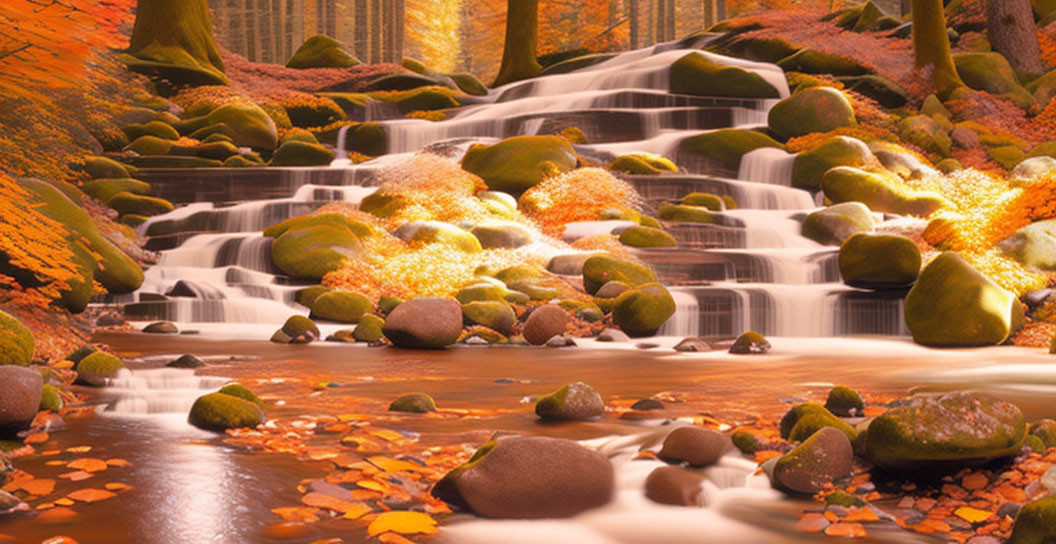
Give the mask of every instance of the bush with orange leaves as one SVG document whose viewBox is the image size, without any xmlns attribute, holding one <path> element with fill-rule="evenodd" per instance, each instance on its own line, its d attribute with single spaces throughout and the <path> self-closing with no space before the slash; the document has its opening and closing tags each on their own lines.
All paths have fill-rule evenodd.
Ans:
<svg viewBox="0 0 1056 544">
<path fill-rule="evenodd" d="M 640 208 L 641 198 L 631 185 L 601 168 L 581 168 L 545 180 L 527 191 L 521 196 L 522 210 L 547 235 L 560 237 L 567 223 L 598 220 L 601 212 L 608 209 Z"/>
</svg>

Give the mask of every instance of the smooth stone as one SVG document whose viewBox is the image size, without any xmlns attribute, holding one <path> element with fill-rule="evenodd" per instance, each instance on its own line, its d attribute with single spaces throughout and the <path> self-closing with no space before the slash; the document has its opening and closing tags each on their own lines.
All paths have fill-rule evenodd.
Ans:
<svg viewBox="0 0 1056 544">
<path fill-rule="evenodd" d="M 699 467 L 709 466 L 718 462 L 724 454 L 732 449 L 732 443 L 728 437 L 716 431 L 697 427 L 686 426 L 677 428 L 669 433 L 665 439 L 658 455 L 662 459 L 679 462 L 684 462 L 692 466 Z"/>
<path fill-rule="evenodd" d="M 399 305 L 387 316 L 383 329 L 384 334 L 396 347 L 422 349 L 437 349 L 456 344 L 462 332 L 462 309 L 458 302 L 452 299 L 440 298 L 414 298 Z"/>
<path fill-rule="evenodd" d="M 828 484 L 850 475 L 852 470 L 854 453 L 851 442 L 843 432 L 827 426 L 815 433 L 800 445 L 780 458 L 774 466 L 773 483 L 776 488 L 798 494 L 813 494 L 823 489 Z"/>
<path fill-rule="evenodd" d="M 410 393 L 402 395 L 393 401 L 388 408 L 389 411 L 416 413 L 436 412 L 436 405 L 434 399 L 426 393 Z"/>
<path fill-rule="evenodd" d="M 677 344 L 673 349 L 679 352 L 704 352 L 711 351 L 711 346 L 706 342 L 698 337 L 686 337 Z"/>
<path fill-rule="evenodd" d="M 619 329 L 607 328 L 600 333 L 596 339 L 599 342 L 626 343 L 631 341 L 630 337 L 625 333 Z"/>
<path fill-rule="evenodd" d="M 531 312 L 525 322 L 522 333 L 526 341 L 533 345 L 542 345 L 555 336 L 564 334 L 568 325 L 571 321 L 570 314 L 558 306 L 549 304 L 536 307 Z"/>
<path fill-rule="evenodd" d="M 161 321 L 159 322 L 151 323 L 143 328 L 142 332 L 153 334 L 179 334 L 179 328 L 174 323 L 167 321 Z"/>
<path fill-rule="evenodd" d="M 601 417 L 604 412 L 604 402 L 596 390 L 589 385 L 582 382 L 576 382 L 564 386 L 553 392 L 539 398 L 535 406 L 535 412 L 540 418 L 550 420 L 589 420 Z"/>
<path fill-rule="evenodd" d="M 665 408 L 662 402 L 654 398 L 645 398 L 637 401 L 631 405 L 631 409 L 641 411 L 661 410 Z"/>
<path fill-rule="evenodd" d="M 573 338 L 567 335 L 556 335 L 548 340 L 545 344 L 546 347 L 553 348 L 561 348 L 576 347 L 577 345 Z"/>
<path fill-rule="evenodd" d="M 196 369 L 206 366 L 206 363 L 198 357 L 192 354 L 186 354 L 168 363 L 166 366 L 172 368 Z"/>
<path fill-rule="evenodd" d="M 43 390 L 43 382 L 41 374 L 38 370 L 14 365 L 1 365 L 0 370 L 0 384 L 3 384 L 4 392 L 0 397 L 0 437 L 13 438 L 15 434 L 28 428 L 37 414 L 41 401 Z"/>
<path fill-rule="evenodd" d="M 699 497 L 705 477 L 695 471 L 680 467 L 673 466 L 657 467 L 647 478 L 645 482 L 645 494 L 647 498 L 658 503 L 676 506 L 695 506 L 699 504 Z"/>
</svg>

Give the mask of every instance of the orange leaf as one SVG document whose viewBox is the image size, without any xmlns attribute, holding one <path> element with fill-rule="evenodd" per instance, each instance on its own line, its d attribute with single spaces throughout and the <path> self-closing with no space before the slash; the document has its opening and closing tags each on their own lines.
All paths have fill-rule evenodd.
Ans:
<svg viewBox="0 0 1056 544">
<path fill-rule="evenodd" d="M 56 481 L 52 479 L 34 479 L 21 484 L 20 487 L 31 495 L 44 496 L 51 494 L 54 490 Z"/>
<path fill-rule="evenodd" d="M 270 511 L 278 515 L 286 522 L 303 522 L 308 523 L 317 521 L 321 518 L 318 517 L 319 510 L 311 507 L 282 507 L 273 509 Z"/>
<path fill-rule="evenodd" d="M 34 433 L 27 436 L 23 441 L 26 444 L 41 444 L 47 442 L 50 438 L 48 433 L 44 432 Z"/>
<path fill-rule="evenodd" d="M 102 460 L 93 458 L 80 458 L 69 463 L 66 467 L 78 470 L 82 470 L 86 472 L 99 472 L 107 470 L 108 466 L 107 463 Z"/>
<path fill-rule="evenodd" d="M 433 534 L 437 532 L 436 521 L 431 517 L 420 512 L 402 511 L 394 511 L 381 514 L 368 526 L 368 535 L 375 536 L 390 531 L 402 534 Z"/>
<path fill-rule="evenodd" d="M 112 498 L 117 495 L 112 492 L 100 489 L 86 488 L 71 493 L 67 496 L 74 500 L 87 503 L 92 503 Z"/>
<path fill-rule="evenodd" d="M 132 486 L 119 482 L 111 482 L 105 484 L 105 488 L 110 491 L 124 491 L 132 489 Z"/>
<path fill-rule="evenodd" d="M 358 519 L 363 516 L 374 511 L 371 507 L 364 503 L 360 503 L 356 502 L 358 503 L 354 503 L 356 507 L 345 512 L 343 517 L 347 519 Z"/>
<path fill-rule="evenodd" d="M 377 537 L 379 541 L 385 544 L 414 544 L 412 541 L 396 533 L 390 532 L 386 532 Z"/>
<path fill-rule="evenodd" d="M 104 462 L 109 466 L 114 467 L 127 467 L 132 464 L 128 461 L 123 459 L 117 458 L 112 458 L 114 459 L 109 459 Z"/>
<path fill-rule="evenodd" d="M 60 473 L 59 478 L 66 479 L 75 482 L 82 481 L 93 477 L 93 474 L 83 471 L 75 471 L 67 473 L 61 474 Z"/>
</svg>

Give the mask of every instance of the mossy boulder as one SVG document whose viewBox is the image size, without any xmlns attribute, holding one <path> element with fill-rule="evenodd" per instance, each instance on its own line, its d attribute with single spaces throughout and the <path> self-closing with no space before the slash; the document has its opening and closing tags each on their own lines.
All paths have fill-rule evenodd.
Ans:
<svg viewBox="0 0 1056 544">
<path fill-rule="evenodd" d="M 636 225 L 623 230 L 620 234 L 619 241 L 626 246 L 642 248 L 674 247 L 677 246 L 677 240 L 670 234 L 660 229 L 640 226 Z"/>
<path fill-rule="evenodd" d="M 517 316 L 508 303 L 497 301 L 473 301 L 463 305 L 462 310 L 465 320 L 472 324 L 477 324 L 487 327 L 504 335 L 510 334 L 517 320 Z"/>
<path fill-rule="evenodd" d="M 902 87 L 886 77 L 875 75 L 864 75 L 860 76 L 847 76 L 838 78 L 846 90 L 856 92 L 874 100 L 883 107 L 893 109 L 905 106 L 909 98 L 908 92 Z"/>
<path fill-rule="evenodd" d="M 1001 54 L 994 52 L 973 52 L 954 55 L 954 63 L 958 73 L 967 86 L 974 89 L 1005 97 L 1023 109 L 1030 109 L 1035 103 L 1034 98 L 1019 82 L 1011 65 Z"/>
<path fill-rule="evenodd" d="M 141 156 L 160 156 L 168 154 L 174 145 L 171 141 L 153 136 L 147 135 L 138 138 L 123 148 L 124 153 L 132 152 Z"/>
<path fill-rule="evenodd" d="M 549 394 L 539 397 L 535 407 L 535 412 L 540 418 L 552 420 L 587 420 L 599 418 L 604 412 L 604 402 L 596 390 L 586 383 L 576 382 L 564 386 Z"/>
<path fill-rule="evenodd" d="M 16 318 L 0 310 L 0 365 L 13 365 L 26 366 L 30 364 L 35 348 L 35 342 L 31 331 Z"/>
<path fill-rule="evenodd" d="M 244 385 L 236 383 L 232 383 L 221 387 L 218 391 L 218 393 L 236 397 L 251 402 L 259 407 L 262 411 L 266 411 L 266 405 L 254 392 Z"/>
<path fill-rule="evenodd" d="M 613 323 L 631 337 L 641 337 L 654 335 L 665 322 L 674 314 L 676 306 L 673 298 L 668 290 L 662 285 L 658 283 L 648 283 L 627 291 L 618 296 L 612 305 L 612 313 Z"/>
<path fill-rule="evenodd" d="M 787 72 L 797 72 L 811 74 L 823 74 L 837 76 L 858 76 L 866 74 L 872 71 L 854 59 L 846 56 L 831 54 L 808 48 L 804 48 L 791 55 L 779 61 L 777 65 Z"/>
<path fill-rule="evenodd" d="M 680 203 L 684 205 L 702 207 L 715 212 L 726 210 L 725 202 L 722 197 L 714 194 L 699 192 L 693 192 L 683 197 Z"/>
<path fill-rule="evenodd" d="M 726 168 L 733 170 L 738 169 L 743 155 L 751 151 L 765 147 L 784 149 L 783 145 L 767 135 L 757 131 L 740 129 L 720 129 L 684 139 L 679 144 L 679 151 L 701 155 L 714 159 L 720 163 Z"/>
<path fill-rule="evenodd" d="M 843 243 L 838 254 L 838 264 L 841 276 L 847 285 L 872 289 L 904 288 L 912 284 L 918 277 L 921 265 L 921 256 L 919 250 L 913 241 L 903 236 L 886 234 L 872 234 L 860 233 L 852 236 Z"/>
<path fill-rule="evenodd" d="M 557 136 L 519 136 L 504 140 L 493 145 L 475 145 L 470 147 L 462 161 L 462 168 L 481 177 L 491 190 L 519 194 L 534 186 L 547 177 L 572 170 L 578 165 L 578 159 L 572 145 L 564 138 Z"/>
<path fill-rule="evenodd" d="M 326 35 L 317 34 L 310 37 L 304 42 L 287 62 L 285 67 L 298 69 L 319 68 L 345 68 L 359 64 L 359 60 L 345 50 L 343 44 Z"/>
<path fill-rule="evenodd" d="M 830 169 L 839 166 L 861 167 L 875 163 L 876 159 L 866 144 L 860 140 L 853 138 L 841 136 L 837 136 L 827 140 L 813 148 L 798 154 L 794 160 L 792 172 L 792 185 L 799 188 L 812 189 L 820 188 L 823 177 Z"/>
<path fill-rule="evenodd" d="M 376 343 L 384 339 L 384 335 L 382 331 L 385 322 L 381 317 L 371 314 L 367 314 L 362 316 L 352 333 L 352 337 L 359 342 Z"/>
<path fill-rule="evenodd" d="M 321 285 L 315 285 L 298 290 L 295 294 L 295 301 L 299 304 L 311 308 L 314 300 L 323 294 L 333 290 L 329 287 Z"/>
<path fill-rule="evenodd" d="M 792 493 L 810 495 L 818 492 L 834 482 L 851 475 L 853 467 L 853 450 L 851 442 L 845 434 L 836 429 L 826 427 L 813 434 L 801 444 L 778 459 L 774 467 L 772 480 L 775 487 Z"/>
<path fill-rule="evenodd" d="M 955 208 L 946 198 L 937 193 L 910 189 L 900 180 L 889 174 L 875 173 L 851 167 L 837 167 L 827 171 L 822 179 L 822 188 L 826 197 L 834 203 L 853 202 L 860 202 L 869 207 L 872 211 L 926 217 L 942 209 L 950 209 Z"/>
<path fill-rule="evenodd" d="M 133 193 L 123 191 L 116 194 L 106 201 L 106 204 L 122 215 L 131 214 L 149 216 L 159 215 L 170 212 L 174 209 L 172 204 L 168 201 L 160 198 L 133 194 Z"/>
<path fill-rule="evenodd" d="M 276 238 L 289 231 L 318 226 L 327 226 L 347 230 L 362 238 L 371 236 L 376 233 L 374 227 L 363 221 L 353 219 L 342 213 L 329 212 L 325 213 L 316 213 L 292 218 L 273 225 L 262 231 L 265 237 Z"/>
<path fill-rule="evenodd" d="M 905 301 L 905 317 L 906 323 L 916 342 L 923 345 L 943 347 L 995 345 L 1003 342 L 1022 325 L 1023 309 L 1015 295 L 999 286 L 969 264 L 956 252 L 944 252 L 925 267 Z"/>
<path fill-rule="evenodd" d="M 636 262 L 617 258 L 606 254 L 592 255 L 585 261 L 583 267 L 583 278 L 585 291 L 590 294 L 594 294 L 601 286 L 610 281 L 619 281 L 633 287 L 658 281 L 655 274 L 649 267 Z"/>
<path fill-rule="evenodd" d="M 482 249 L 479 240 L 471 233 L 452 224 L 438 221 L 414 221 L 403 224 L 392 233 L 398 238 L 413 245 L 442 244 L 467 253 L 479 253 Z"/>
<path fill-rule="evenodd" d="M 754 331 L 746 331 L 737 338 L 729 349 L 729 353 L 741 355 L 756 355 L 768 353 L 771 348 L 769 341 L 761 334 Z"/>
<path fill-rule="evenodd" d="M 507 287 L 496 281 L 477 281 L 461 288 L 455 297 L 458 302 L 462 304 L 468 304 L 472 302 L 483 301 L 504 301 L 509 293 Z"/>
<path fill-rule="evenodd" d="M 823 405 L 816 403 L 802 403 L 788 410 L 783 416 L 779 423 L 779 431 L 780 437 L 787 440 L 791 435 L 794 428 L 800 420 L 809 415 L 816 414 L 820 414 L 825 417 L 834 417 L 836 416 L 827 410 Z"/>
<path fill-rule="evenodd" d="M 610 163 L 607 168 L 614 171 L 621 172 L 633 175 L 658 175 L 668 172 L 677 172 L 678 168 L 673 162 L 661 156 L 648 153 L 631 153 L 633 154 L 622 155 Z"/>
<path fill-rule="evenodd" d="M 537 301 L 548 301 L 558 297 L 560 292 L 555 283 L 538 279 L 524 279 L 509 282 L 508 286 L 512 294 L 518 292 L 523 293 L 528 296 L 530 300 Z M 511 298 L 509 293 L 505 300 L 512 302 L 517 302 Z"/>
<path fill-rule="evenodd" d="M 131 142 L 143 136 L 151 136 L 166 140 L 178 140 L 180 136 L 177 130 L 167 123 L 155 120 L 142 124 L 135 124 L 123 127 L 123 131 Z"/>
<path fill-rule="evenodd" d="M 400 396 L 391 403 L 388 408 L 389 411 L 412 413 L 427 413 L 436 411 L 436 405 L 434 400 L 430 395 L 423 393 L 409 393 Z"/>
<path fill-rule="evenodd" d="M 514 265 L 503 269 L 497 272 L 494 276 L 498 280 L 508 284 L 515 281 L 535 279 L 546 277 L 547 275 L 546 271 L 535 265 L 522 264 L 520 265 Z"/>
<path fill-rule="evenodd" d="M 328 272 L 338 269 L 344 260 L 355 258 L 362 252 L 362 245 L 358 237 L 348 229 L 324 225 L 288 230 L 272 242 L 272 259 L 276 266 L 287 275 L 298 278 L 319 280 Z"/>
<path fill-rule="evenodd" d="M 254 428 L 263 423 L 266 419 L 261 408 L 252 402 L 235 396 L 221 393 L 212 393 L 198 398 L 193 405 L 189 413 L 188 421 L 191 425 L 208 431 L 222 432 L 229 429 L 246 428 Z"/>
<path fill-rule="evenodd" d="M 846 386 L 835 386 L 830 390 L 824 407 L 838 417 L 860 417 L 864 415 L 864 401 L 858 392 Z"/>
<path fill-rule="evenodd" d="M 706 49 L 722 54 L 749 60 L 771 63 L 775 63 L 795 53 L 798 49 L 782 37 L 743 37 L 737 34 L 729 34 L 709 44 Z"/>
<path fill-rule="evenodd" d="M 534 237 L 530 229 L 521 223 L 510 221 L 490 221 L 475 226 L 469 231 L 479 242 L 482 249 L 494 249 L 499 248 L 514 249 L 531 243 Z"/>
<path fill-rule="evenodd" d="M 1028 434 L 1038 438 L 1046 449 L 1056 447 L 1056 421 L 1049 419 L 1045 419 L 1032 423 L 1029 427 Z"/>
<path fill-rule="evenodd" d="M 730 438 L 734 446 L 741 452 L 746 455 L 753 455 L 758 451 L 765 450 L 767 445 L 759 435 L 748 431 L 739 430 L 732 433 Z"/>
<path fill-rule="evenodd" d="M 293 140 L 285 142 L 276 150 L 268 164 L 272 166 L 328 166 L 334 159 L 334 153 L 322 145 Z"/>
<path fill-rule="evenodd" d="M 664 221 L 694 223 L 708 224 L 716 222 L 716 216 L 708 207 L 665 203 L 660 206 L 659 213 L 659 218 Z"/>
<path fill-rule="evenodd" d="M 127 178 L 135 175 L 139 171 L 135 167 L 121 163 L 105 157 L 92 157 L 86 159 L 82 167 L 83 171 L 92 179 L 116 179 Z"/>
<path fill-rule="evenodd" d="M 857 121 L 852 107 L 844 94 L 839 90 L 829 87 L 814 87 L 799 92 L 775 105 L 768 114 L 768 124 L 775 133 L 784 138 L 791 138 L 813 133 L 824 133 L 840 128 L 857 126 Z"/>
<path fill-rule="evenodd" d="M 130 178 L 105 178 L 103 179 L 98 179 L 87 182 L 81 187 L 85 194 L 87 194 L 103 202 L 107 202 L 110 198 L 119 193 L 124 192 L 130 193 L 136 195 L 146 195 L 151 192 L 151 188 L 150 184 L 142 181 Z"/>
<path fill-rule="evenodd" d="M 373 303 L 366 297 L 358 293 L 346 291 L 330 291 L 320 295 L 312 301 L 310 318 L 329 320 L 344 323 L 358 323 L 361 317 L 373 310 Z"/>
<path fill-rule="evenodd" d="M 104 352 L 96 352 L 81 360 L 76 366 L 76 383 L 84 385 L 99 387 L 105 386 L 109 380 L 115 377 L 119 371 L 125 367 L 122 361 L 115 356 Z"/>
<path fill-rule="evenodd" d="M 998 246 L 1004 254 L 1024 265 L 1050 271 L 1056 270 L 1056 219 L 1047 219 L 1049 220 L 1038 221 L 1024 227 L 1011 236 L 999 242 Z"/>
<path fill-rule="evenodd" d="M 670 78 L 670 89 L 672 93 L 706 96 L 748 98 L 766 99 L 767 98 L 780 98 L 780 92 L 762 76 L 746 69 L 717 62 L 711 55 L 701 52 L 692 52 L 680 58 L 671 65 Z"/>
<path fill-rule="evenodd" d="M 441 298 L 414 298 L 398 305 L 387 316 L 383 329 L 384 336 L 397 347 L 420 349 L 437 349 L 456 344 L 462 332 L 463 319 L 461 306 L 456 300 Z"/>
<path fill-rule="evenodd" d="M 388 142 L 388 133 L 386 127 L 381 124 L 373 122 L 364 122 L 366 123 L 350 124 L 346 134 L 346 151 L 354 151 L 369 156 L 378 156 L 386 153 Z"/>
<path fill-rule="evenodd" d="M 401 113 L 405 114 L 416 111 L 434 111 L 455 108 L 461 105 L 454 90 L 439 86 L 428 86 L 401 92 L 386 98 L 397 106 Z"/>
<path fill-rule="evenodd" d="M 60 391 L 54 385 L 44 385 L 42 389 L 42 394 L 38 409 L 57 413 L 61 411 L 64 405 L 64 402 Z"/>
<path fill-rule="evenodd" d="M 449 76 L 459 89 L 470 95 L 479 96 L 485 96 L 488 92 L 488 88 L 473 74 L 466 72 L 458 72 L 460 73 L 449 74 Z"/>
<path fill-rule="evenodd" d="M 1030 502 L 1023 506 L 1016 518 L 1012 533 L 1008 541 L 1009 544 L 1045 544 L 1056 541 L 1056 494 L 1049 494 L 1043 498 Z"/>
<path fill-rule="evenodd" d="M 905 118 L 899 122 L 899 133 L 906 142 L 913 144 L 928 152 L 938 154 L 942 156 L 949 156 L 952 148 L 953 142 L 947 130 L 933 118 L 925 115 L 918 115 Z"/>
<path fill-rule="evenodd" d="M 857 440 L 858 434 L 855 428 L 830 412 L 827 411 L 823 412 L 813 412 L 805 415 L 799 419 L 793 427 L 789 434 L 788 440 L 791 442 L 803 442 L 818 431 L 824 428 L 834 428 L 845 434 L 852 443 Z"/>
<path fill-rule="evenodd" d="M 203 137 L 216 132 L 221 132 L 229 136 L 234 144 L 239 147 L 249 147 L 266 150 L 274 150 L 278 143 L 276 125 L 272 119 L 261 107 L 249 102 L 236 102 L 221 106 L 202 116 L 184 120 L 176 128 L 184 132 L 189 132 Z M 199 131 L 207 127 L 213 127 L 206 135 Z"/>
<path fill-rule="evenodd" d="M 1027 434 L 1026 423 L 1020 410 L 1010 403 L 980 393 L 966 392 L 955 392 L 943 394 L 920 394 L 905 400 L 872 421 L 866 434 L 864 445 L 868 457 L 879 466 L 899 472 L 913 472 L 940 469 L 953 469 L 1018 454 Z"/>
<path fill-rule="evenodd" d="M 321 334 L 317 326 L 307 317 L 300 315 L 295 315 L 288 318 L 282 327 L 272 336 L 271 341 L 277 343 L 283 343 L 288 344 L 293 343 L 300 344 L 309 343 L 320 338 Z"/>
<path fill-rule="evenodd" d="M 845 202 L 827 207 L 809 214 L 803 221 L 801 234 L 805 237 L 824 245 L 840 245 L 853 235 L 872 232 L 875 227 L 871 212 L 868 207 L 859 202 Z"/>
<path fill-rule="evenodd" d="M 263 162 L 249 158 L 244 155 L 236 155 L 226 158 L 221 166 L 227 168 L 247 168 L 264 166 Z"/>
</svg>

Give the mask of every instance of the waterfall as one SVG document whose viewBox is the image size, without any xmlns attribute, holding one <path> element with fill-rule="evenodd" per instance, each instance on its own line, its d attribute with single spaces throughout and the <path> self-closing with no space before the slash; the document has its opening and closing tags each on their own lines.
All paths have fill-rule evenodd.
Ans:
<svg viewBox="0 0 1056 544">
<path fill-rule="evenodd" d="M 797 155 L 788 153 L 781 149 L 768 147 L 763 147 L 749 152 L 742 156 L 738 175 L 739 179 L 743 180 L 775 185 L 787 186 L 791 185 L 793 164 Z"/>
</svg>

